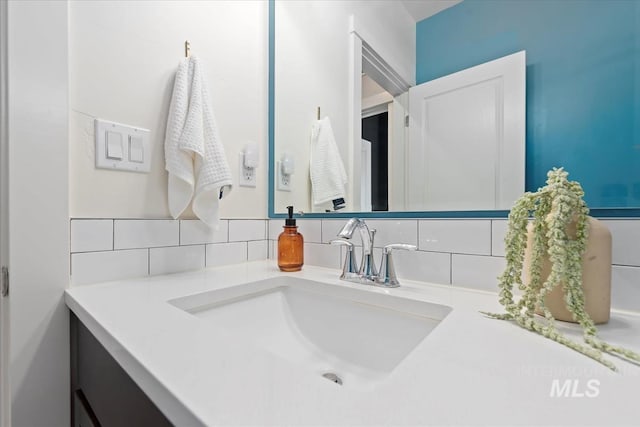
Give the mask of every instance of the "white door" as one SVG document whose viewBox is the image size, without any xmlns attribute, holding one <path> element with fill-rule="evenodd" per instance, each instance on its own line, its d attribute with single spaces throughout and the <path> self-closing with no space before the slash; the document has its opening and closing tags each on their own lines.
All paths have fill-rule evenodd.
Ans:
<svg viewBox="0 0 640 427">
<path fill-rule="evenodd" d="M 407 156 L 407 201 L 411 210 L 509 210 L 513 203 L 524 191 L 525 141 L 525 51 L 517 53 L 458 72 L 414 87 L 409 90 L 410 120 L 410 138 Z"/>
<path fill-rule="evenodd" d="M 7 26 L 7 2 L 0 0 L 0 266 L 3 271 L 8 271 L 8 204 L 9 200 L 8 193 L 8 107 L 7 89 L 8 85 Z M 8 295 L 5 296 L 3 290 L 0 290 L 0 427 L 5 427 L 10 425 L 10 393 L 8 372 L 9 360 L 9 326 Z M 0 288 L 5 285 L 4 281 L 8 278 L 0 276 Z"/>
</svg>

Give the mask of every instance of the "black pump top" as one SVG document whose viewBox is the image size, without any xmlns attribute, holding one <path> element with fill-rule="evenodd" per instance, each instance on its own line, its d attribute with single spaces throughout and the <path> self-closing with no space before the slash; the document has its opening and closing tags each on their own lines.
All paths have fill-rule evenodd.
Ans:
<svg viewBox="0 0 640 427">
<path fill-rule="evenodd" d="M 293 218 L 293 206 L 287 206 L 288 214 L 288 219 L 285 220 L 285 226 L 296 226 L 296 219 Z"/>
</svg>

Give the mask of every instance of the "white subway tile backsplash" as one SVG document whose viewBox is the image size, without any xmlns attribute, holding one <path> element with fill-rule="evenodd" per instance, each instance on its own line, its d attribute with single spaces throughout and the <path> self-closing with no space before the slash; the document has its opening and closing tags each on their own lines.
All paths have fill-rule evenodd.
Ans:
<svg viewBox="0 0 640 427">
<path fill-rule="evenodd" d="M 640 220 L 602 220 L 604 225 L 608 227 L 612 235 L 612 264 L 632 266 L 640 266 Z"/>
<path fill-rule="evenodd" d="M 376 229 L 376 233 L 374 241 L 374 247 L 380 247 L 394 243 L 402 243 L 416 245 L 418 244 L 417 235 L 417 220 L 395 220 L 392 219 L 388 220 L 366 220 L 369 229 Z M 354 236 L 354 241 L 355 239 L 359 245 L 360 236 Z"/>
<path fill-rule="evenodd" d="M 492 220 L 491 239 L 491 255 L 496 256 L 505 256 L 505 246 L 504 239 L 505 239 L 508 227 L 508 220 L 504 219 L 505 220 Z"/>
<path fill-rule="evenodd" d="M 268 246 L 269 240 L 262 240 L 260 241 L 251 241 L 247 242 L 248 246 L 248 261 L 264 260 L 268 258 Z"/>
<path fill-rule="evenodd" d="M 303 236 L 304 242 L 313 243 L 322 243 L 321 220 L 300 220 L 297 222 L 299 227 L 299 231 Z M 282 227 L 280 229 L 282 232 Z"/>
<path fill-rule="evenodd" d="M 79 285 L 148 275 L 149 264 L 148 263 L 149 249 L 136 249 L 132 250 L 125 250 L 98 252 L 75 253 L 71 255 L 71 281 L 72 285 Z"/>
<path fill-rule="evenodd" d="M 365 221 L 369 229 L 376 229 L 374 243 L 375 247 L 382 247 L 388 244 L 395 243 L 403 243 L 412 244 L 417 246 L 417 220 L 391 219 L 380 220 L 370 219 Z M 348 219 L 322 220 L 322 243 L 329 243 L 331 240 L 336 239 L 338 234 L 348 220 Z M 353 238 L 355 244 L 360 245 L 360 236 L 356 233 Z"/>
<path fill-rule="evenodd" d="M 144 248 L 168 246 L 177 246 L 179 243 L 179 221 L 175 220 L 114 220 L 114 249 Z"/>
<path fill-rule="evenodd" d="M 419 250 L 424 251 L 446 252 L 468 254 L 489 255 L 491 250 L 490 240 L 491 238 L 491 220 L 421 220 L 419 223 Z"/>
<path fill-rule="evenodd" d="M 277 241 L 272 240 L 268 240 L 268 252 L 269 250 L 268 258 L 273 260 L 277 260 L 278 255 L 277 252 Z"/>
<path fill-rule="evenodd" d="M 277 259 L 277 237 L 282 231 L 283 219 L 271 220 L 221 220 L 219 230 L 213 231 L 198 220 L 180 220 L 71 219 L 71 283 L 76 285 L 156 274 L 162 274 L 244 262 L 248 260 Z M 396 251 L 393 256 L 399 278 L 460 286 L 497 292 L 497 278 L 505 267 L 504 242 L 507 226 L 507 219 L 462 219 L 458 220 L 404 219 L 367 219 L 368 227 L 377 229 L 375 256 L 376 265 L 380 260 L 381 246 L 390 243 L 418 244 L 421 250 L 414 252 Z M 612 219 L 603 221 L 613 234 L 612 308 L 640 312 L 640 220 Z M 305 264 L 340 269 L 345 251 L 328 243 L 335 238 L 348 219 L 298 219 L 298 226 L 305 239 Z M 355 235 L 352 241 L 360 247 L 360 237 Z M 361 246 L 355 258 L 360 261 Z"/>
<path fill-rule="evenodd" d="M 213 243 L 222 243 L 228 241 L 228 220 L 220 220 L 218 230 L 215 230 L 209 227 L 200 220 L 180 220 L 180 245 L 187 245 Z"/>
<path fill-rule="evenodd" d="M 71 236 L 70 249 L 72 253 L 83 252 L 113 250 L 113 220 L 109 219 L 102 220 L 84 219 L 75 219 L 71 221 Z"/>
<path fill-rule="evenodd" d="M 229 220 L 229 242 L 233 242 L 257 240 L 266 240 L 266 220 Z"/>
<path fill-rule="evenodd" d="M 341 263 L 340 256 L 340 250 L 337 246 L 312 243 L 304 243 L 304 264 L 330 268 L 340 268 Z"/>
<path fill-rule="evenodd" d="M 612 308 L 638 312 L 640 311 L 640 267 L 616 266 L 612 266 L 612 289 L 611 302 Z"/>
<path fill-rule="evenodd" d="M 268 224 L 267 237 L 270 240 L 277 240 L 278 237 L 283 230 L 284 220 L 285 219 L 270 219 L 272 220 L 268 220 Z"/>
<path fill-rule="evenodd" d="M 612 234 L 612 264 L 617 265 L 640 266 L 640 220 L 601 220 L 606 227 L 608 227 Z M 492 255 L 497 256 L 505 256 L 504 241 L 508 223 L 506 219 L 504 220 L 492 220 Z"/>
<path fill-rule="evenodd" d="M 451 255 L 447 253 L 426 252 L 418 251 L 396 251 L 393 255 L 393 259 L 397 275 L 401 279 L 423 281 L 440 284 L 450 284 L 450 259 Z M 376 252 L 376 263 L 380 261 Z"/>
<path fill-rule="evenodd" d="M 606 227 L 608 227 L 612 235 L 612 264 L 619 265 L 640 266 L 640 220 L 601 220 Z M 492 220 L 492 255 L 497 256 L 505 256 L 505 251 L 504 240 L 507 230 L 508 220 Z"/>
<path fill-rule="evenodd" d="M 338 219 L 334 220 L 322 220 L 322 243 L 328 243 L 332 240 L 337 238 L 337 235 L 342 228 L 346 223 L 349 219 Z"/>
<path fill-rule="evenodd" d="M 230 243 L 226 243 L 210 244 L 206 246 L 206 267 L 227 265 L 239 263 L 247 261 L 247 255 L 248 249 L 247 242 L 234 242 Z"/>
<path fill-rule="evenodd" d="M 164 274 L 201 269 L 205 267 L 205 245 L 194 245 L 192 246 L 184 246 L 153 248 L 149 249 L 150 253 L 149 258 L 149 270 L 151 275 Z"/>
<path fill-rule="evenodd" d="M 321 220 L 303 219 L 297 219 L 298 230 L 303 236 L 304 242 L 315 243 L 322 243 L 321 226 Z M 282 233 L 285 220 L 283 219 L 273 219 L 268 221 L 268 239 L 273 240 L 277 240 L 279 235 Z"/>
<path fill-rule="evenodd" d="M 452 284 L 458 286 L 495 292 L 498 292 L 498 276 L 503 273 L 506 263 L 505 258 L 499 257 L 466 255 L 452 254 Z"/>
</svg>

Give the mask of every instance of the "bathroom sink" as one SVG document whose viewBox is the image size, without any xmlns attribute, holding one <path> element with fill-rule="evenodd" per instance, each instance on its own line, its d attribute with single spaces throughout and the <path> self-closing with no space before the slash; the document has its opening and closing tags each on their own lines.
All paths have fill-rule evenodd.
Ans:
<svg viewBox="0 0 640 427">
<path fill-rule="evenodd" d="M 235 336 L 253 343 L 288 361 L 301 365 L 314 373 L 347 387 L 371 389 L 386 378 L 429 334 L 452 310 L 446 306 L 357 289 L 290 277 L 279 277 L 183 297 L 168 302 L 212 325 L 225 328 Z"/>
</svg>

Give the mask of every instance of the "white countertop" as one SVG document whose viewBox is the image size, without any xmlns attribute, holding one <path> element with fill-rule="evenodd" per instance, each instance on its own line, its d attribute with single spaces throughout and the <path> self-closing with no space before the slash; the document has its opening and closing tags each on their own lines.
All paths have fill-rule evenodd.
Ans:
<svg viewBox="0 0 640 427">
<path fill-rule="evenodd" d="M 454 309 L 429 336 L 372 392 L 338 386 L 250 343 L 243 342 L 221 328 L 213 328 L 167 302 L 178 297 L 282 275 L 273 261 L 259 261 L 192 272 L 119 281 L 72 288 L 66 291 L 66 303 L 167 417 L 177 426 L 218 425 L 441 425 L 640 425 L 640 367 L 612 357 L 619 369 L 618 374 L 584 356 L 508 322 L 485 318 L 478 310 L 503 312 L 496 295 L 446 286 L 407 281 L 399 288 L 388 290 L 338 281 L 338 270 L 306 266 L 299 273 L 285 273 L 289 277 L 300 277 L 341 286 L 356 287 L 450 306 Z M 640 351 L 640 316 L 613 311 L 610 323 L 599 327 L 602 339 Z M 590 379 L 598 394 L 594 397 L 550 397 L 553 380 L 576 380 L 576 396 L 587 390 Z"/>
</svg>

